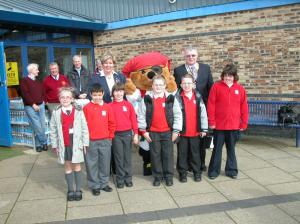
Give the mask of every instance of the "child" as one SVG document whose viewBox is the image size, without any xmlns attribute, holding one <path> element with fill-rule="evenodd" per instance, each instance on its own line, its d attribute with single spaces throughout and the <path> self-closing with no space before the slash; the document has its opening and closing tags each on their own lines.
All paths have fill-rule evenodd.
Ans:
<svg viewBox="0 0 300 224">
<path fill-rule="evenodd" d="M 181 79 L 181 89 L 177 92 L 176 97 L 181 105 L 183 117 L 183 126 L 182 130 L 180 134 L 180 140 L 177 145 L 177 154 L 178 152 L 177 161 L 177 170 L 179 174 L 179 182 L 187 182 L 188 161 L 190 163 L 191 167 L 194 174 L 194 181 L 199 182 L 201 181 L 201 174 L 200 145 L 200 137 L 204 137 L 208 130 L 208 125 L 206 109 L 200 93 L 196 91 L 195 86 L 194 77 L 190 74 L 185 74 Z"/>
<path fill-rule="evenodd" d="M 227 64 L 221 74 L 221 81 L 215 83 L 211 89 L 208 101 L 208 120 L 210 128 L 214 130 L 214 147 L 211 158 L 208 171 L 208 176 L 210 179 L 214 179 L 220 174 L 222 155 L 222 148 L 225 142 L 227 153 L 227 159 L 225 169 L 225 175 L 236 180 L 238 174 L 238 170 L 235 152 L 235 146 L 239 136 L 239 131 L 243 131 L 247 128 L 248 118 L 248 108 L 246 92 L 244 88 L 237 83 L 238 79 L 237 70 L 233 64 Z"/>
<path fill-rule="evenodd" d="M 83 151 L 85 152 L 89 144 L 89 134 L 84 114 L 81 108 L 73 105 L 75 92 L 73 88 L 69 87 L 63 87 L 59 89 L 59 97 L 60 105 L 53 112 L 50 123 L 50 135 L 52 147 L 58 156 L 59 162 L 65 166 L 65 176 L 68 188 L 67 199 L 69 202 L 74 200 L 78 201 L 82 199 L 81 183 L 81 168 L 80 163 L 84 161 Z M 74 193 L 73 173 L 75 178 L 76 191 Z"/>
<path fill-rule="evenodd" d="M 127 187 L 133 187 L 132 178 L 132 170 L 131 155 L 132 139 L 134 144 L 138 144 L 138 128 L 136 115 L 133 105 L 124 99 L 124 84 L 116 83 L 112 89 L 113 101 L 111 105 L 113 109 L 116 120 L 116 129 L 115 136 L 112 142 L 112 146 L 114 157 L 115 164 L 116 168 L 116 178 L 117 188 L 124 188 L 124 182 Z M 132 131 L 134 134 L 133 136 Z"/>
<path fill-rule="evenodd" d="M 88 186 L 92 191 L 93 196 L 99 196 L 101 190 L 108 192 L 112 192 L 112 188 L 108 184 L 110 172 L 111 150 L 112 140 L 114 136 L 116 125 L 114 114 L 110 105 L 103 102 L 104 91 L 100 84 L 94 84 L 91 88 L 91 95 L 92 99 L 90 103 L 85 106 L 83 110 L 86 118 L 89 131 L 90 140 L 89 149 L 87 151 L 85 159 L 87 171 Z"/>
<path fill-rule="evenodd" d="M 155 186 L 159 186 L 162 178 L 164 178 L 167 186 L 172 186 L 173 182 L 174 166 L 173 162 L 174 158 L 172 141 L 176 140 L 182 128 L 182 113 L 178 102 L 173 95 L 166 92 L 166 81 L 164 77 L 160 75 L 153 76 L 152 92 L 149 92 L 144 98 L 140 105 L 138 115 L 138 122 L 139 128 L 145 138 L 150 144 L 150 150 L 152 166 L 152 173 L 154 178 L 153 185 Z"/>
</svg>

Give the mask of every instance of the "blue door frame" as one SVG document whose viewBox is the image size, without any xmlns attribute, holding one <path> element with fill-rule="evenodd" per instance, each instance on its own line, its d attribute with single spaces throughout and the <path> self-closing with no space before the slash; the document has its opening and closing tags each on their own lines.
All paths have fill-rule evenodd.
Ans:
<svg viewBox="0 0 300 224">
<path fill-rule="evenodd" d="M 1 113 L 0 120 L 0 145 L 3 146 L 12 146 L 12 134 L 10 121 L 9 102 L 6 78 L 6 69 L 5 60 L 4 47 L 3 42 L 0 42 L 0 115 Z"/>
</svg>

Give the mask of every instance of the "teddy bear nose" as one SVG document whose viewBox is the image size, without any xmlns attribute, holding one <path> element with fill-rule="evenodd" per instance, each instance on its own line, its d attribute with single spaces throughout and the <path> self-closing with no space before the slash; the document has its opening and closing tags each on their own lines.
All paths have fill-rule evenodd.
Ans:
<svg viewBox="0 0 300 224">
<path fill-rule="evenodd" d="M 151 71 L 147 73 L 147 77 L 150 79 L 154 79 L 152 78 L 157 74 L 155 72 Z"/>
</svg>

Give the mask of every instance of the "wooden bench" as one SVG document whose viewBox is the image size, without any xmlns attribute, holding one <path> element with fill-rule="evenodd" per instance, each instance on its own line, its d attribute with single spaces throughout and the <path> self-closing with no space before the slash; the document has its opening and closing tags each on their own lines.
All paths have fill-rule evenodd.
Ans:
<svg viewBox="0 0 300 224">
<path fill-rule="evenodd" d="M 292 101 L 282 101 L 260 100 L 254 100 L 250 99 L 248 100 L 249 108 L 249 125 L 268 126 L 278 127 L 278 126 L 282 127 L 295 128 L 296 130 L 296 147 L 300 148 L 300 124 L 286 124 L 278 123 L 278 111 L 280 107 L 288 104 L 295 105 L 300 105 L 300 102 Z"/>
</svg>

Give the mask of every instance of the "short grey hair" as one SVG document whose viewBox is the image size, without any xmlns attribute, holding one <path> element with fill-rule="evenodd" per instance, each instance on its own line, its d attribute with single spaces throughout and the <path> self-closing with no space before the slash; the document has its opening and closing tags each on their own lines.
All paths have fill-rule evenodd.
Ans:
<svg viewBox="0 0 300 224">
<path fill-rule="evenodd" d="M 52 62 L 49 64 L 49 68 L 52 66 L 57 66 L 58 68 L 58 64 L 56 62 Z"/>
<path fill-rule="evenodd" d="M 80 55 L 74 55 L 72 59 L 73 61 L 77 58 L 79 58 L 81 60 L 82 59 Z"/>
<path fill-rule="evenodd" d="M 39 66 L 39 65 L 35 63 L 31 63 L 27 65 L 27 69 L 28 73 L 31 73 L 33 69 L 33 68 L 37 68 L 38 70 Z"/>
<path fill-rule="evenodd" d="M 184 53 L 194 51 L 197 53 L 198 56 L 198 51 L 196 47 L 190 46 L 189 46 L 184 49 Z"/>
</svg>

